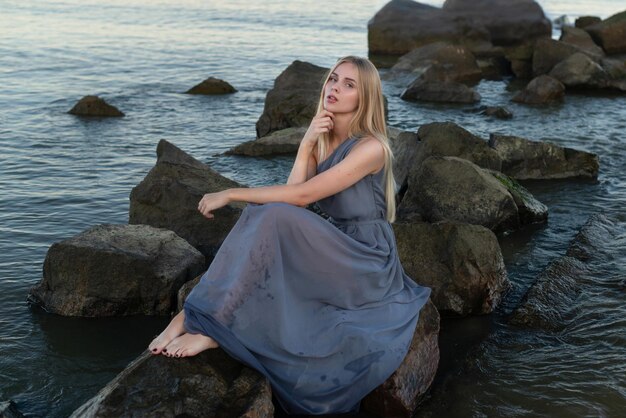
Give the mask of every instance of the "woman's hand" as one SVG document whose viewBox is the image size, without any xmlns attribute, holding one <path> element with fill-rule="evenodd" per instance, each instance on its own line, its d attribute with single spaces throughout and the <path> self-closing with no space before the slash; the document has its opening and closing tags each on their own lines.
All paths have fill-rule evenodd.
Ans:
<svg viewBox="0 0 626 418">
<path fill-rule="evenodd" d="M 227 190 L 215 193 L 208 193 L 204 195 L 200 201 L 198 206 L 198 210 L 206 217 L 210 219 L 215 218 L 211 211 L 218 209 L 230 203 L 228 196 Z"/>
<path fill-rule="evenodd" d="M 329 111 L 324 109 L 317 114 L 312 120 L 301 142 L 301 145 L 305 145 L 310 147 L 311 150 L 317 144 L 318 138 L 320 134 L 329 132 L 333 129 L 334 125 L 334 114 Z"/>
</svg>

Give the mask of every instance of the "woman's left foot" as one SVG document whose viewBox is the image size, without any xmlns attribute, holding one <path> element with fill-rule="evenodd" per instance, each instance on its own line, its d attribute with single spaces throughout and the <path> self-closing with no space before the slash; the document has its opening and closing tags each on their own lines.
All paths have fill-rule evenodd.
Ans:
<svg viewBox="0 0 626 418">
<path fill-rule="evenodd" d="M 219 347 L 216 341 L 209 337 L 201 334 L 192 334 L 186 333 L 172 340 L 163 351 L 163 354 L 169 357 L 188 357 L 196 355 L 205 350 Z"/>
</svg>

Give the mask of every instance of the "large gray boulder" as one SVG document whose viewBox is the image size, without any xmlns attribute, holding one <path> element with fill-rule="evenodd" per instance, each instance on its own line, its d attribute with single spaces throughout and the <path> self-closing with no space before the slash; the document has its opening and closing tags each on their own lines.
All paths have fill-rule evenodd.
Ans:
<svg viewBox="0 0 626 418">
<path fill-rule="evenodd" d="M 368 21 L 368 41 L 369 55 L 392 55 L 397 56 L 405 54 L 414 49 L 438 41 L 447 41 L 466 45 L 470 47 L 483 44 L 489 41 L 489 33 L 484 26 L 469 23 L 436 7 L 408 0 L 391 0 Z"/>
<path fill-rule="evenodd" d="M 443 11 L 450 13 L 459 18 L 468 19 L 476 25 L 481 25 L 487 28 L 490 34 L 490 40 L 495 45 L 509 45 L 519 43 L 525 40 L 540 37 L 551 36 L 551 22 L 546 17 L 541 7 L 538 3 L 532 0 L 446 0 L 442 7 Z"/>
<path fill-rule="evenodd" d="M 442 220 L 452 220 L 485 226 L 490 229 L 514 229 L 519 227 L 519 220 L 517 214 L 517 208 L 513 198 L 503 185 L 476 165 L 464 159 L 456 157 L 431 156 L 421 163 L 418 169 L 411 172 L 408 181 L 408 189 L 398 208 L 398 213 L 400 220 L 409 216 L 413 212 L 417 212 L 425 221 L 434 222 Z"/>
<path fill-rule="evenodd" d="M 87 95 L 80 99 L 67 113 L 79 116 L 96 117 L 121 117 L 126 115 L 114 106 L 109 104 L 103 99 L 94 95 Z"/>
<path fill-rule="evenodd" d="M 176 308 L 176 295 L 181 286 L 204 269 L 204 256 L 174 232 L 143 225 L 100 225 L 91 228 L 73 237 L 54 244 L 49 249 L 44 262 L 43 279 L 31 289 L 29 299 L 49 312 L 67 316 L 80 316 L 91 317 L 140 314 L 149 315 L 167 315 Z"/>
<path fill-rule="evenodd" d="M 465 159 L 481 167 L 497 170 L 501 169 L 502 162 L 500 157 L 496 151 L 489 146 L 487 142 L 469 132 L 460 126 L 452 122 L 435 122 L 423 125 L 419 128 L 417 133 L 420 146 L 412 163 L 412 171 L 417 170 L 424 160 L 431 156 L 453 156 Z"/>
<path fill-rule="evenodd" d="M 576 27 L 568 26 L 564 26 L 559 41 L 575 46 L 596 59 L 596 60 L 601 58 L 605 55 L 603 50 L 594 42 L 589 34 L 584 30 Z"/>
<path fill-rule="evenodd" d="M 572 55 L 578 52 L 582 52 L 580 48 L 574 45 L 567 43 L 551 39 L 538 39 L 534 45 L 532 59 L 532 68 L 534 77 L 549 73 L 555 65 Z"/>
<path fill-rule="evenodd" d="M 98 393 L 75 411 L 70 417 L 74 418 L 143 417 L 171 417 L 224 418 L 238 417 L 247 418 L 269 418 L 274 416 L 270 384 L 264 376 L 234 360 L 221 349 L 211 349 L 203 352 L 196 356 L 187 358 L 171 358 L 161 355 L 153 355 L 148 352 L 141 355 Z"/>
<path fill-rule="evenodd" d="M 554 102 L 559 102 L 563 100 L 565 92 L 565 86 L 558 80 L 553 77 L 546 75 L 540 75 L 529 82 L 525 88 L 517 93 L 511 100 L 515 102 L 526 104 L 546 104 Z"/>
<path fill-rule="evenodd" d="M 456 157 L 431 156 L 424 161 L 417 170 L 411 172 L 408 181 L 408 189 L 398 208 L 398 216 L 399 220 L 410 219 L 417 213 L 424 221 L 433 222 L 444 220 L 451 220 L 484 226 L 496 232 L 502 232 L 519 228 L 523 223 L 542 222 L 547 216 L 547 208 L 537 211 L 542 206 L 523 187 L 512 180 L 494 176 L 488 171 L 467 160 Z M 529 211 L 517 205 L 534 208 Z M 520 212 L 525 215 L 520 218 Z"/>
<path fill-rule="evenodd" d="M 399 192 L 405 186 L 408 174 L 420 144 L 415 132 L 403 131 L 393 128 L 388 128 L 390 146 L 394 155 L 393 166 L 393 171 L 396 184 Z"/>
<path fill-rule="evenodd" d="M 431 299 L 441 314 L 460 316 L 486 314 L 492 312 L 501 301 L 503 296 L 510 287 L 502 255 L 496 235 L 490 230 L 482 226 L 456 222 L 442 221 L 431 224 L 422 222 L 412 223 L 397 222 L 393 224 L 400 259 L 407 274 L 420 284 L 432 288 Z"/>
<path fill-rule="evenodd" d="M 370 393 L 362 400 L 361 409 L 365 412 L 383 417 L 404 417 L 409 418 L 413 416 L 419 404 L 424 400 L 436 374 L 439 362 L 439 348 L 438 341 L 440 325 L 440 315 L 430 299 L 420 312 L 413 338 L 407 354 L 398 369 L 382 384 Z"/>
<path fill-rule="evenodd" d="M 324 79 L 329 69 L 317 66 L 311 63 L 295 60 L 276 78 L 273 88 L 267 93 L 263 112 L 256 124 L 257 139 L 263 137 L 274 131 L 291 127 L 308 126 L 315 113 Z"/>
<path fill-rule="evenodd" d="M 482 76 L 482 72 L 477 64 L 475 55 L 466 47 L 461 45 L 454 45 L 449 42 L 436 42 L 415 49 L 400 57 L 398 61 L 390 70 L 395 73 L 409 73 L 418 76 L 424 74 L 426 79 L 434 81 L 475 82 L 480 80 Z"/>
<path fill-rule="evenodd" d="M 555 259 L 542 271 L 523 297 L 518 306 L 510 315 L 509 322 L 521 326 L 533 328 L 538 328 L 550 331 L 560 331 L 575 317 L 576 301 L 582 289 L 582 283 L 587 280 L 589 273 L 589 266 L 585 263 L 603 253 L 597 249 L 616 238 L 614 223 L 602 214 L 595 214 L 590 216 L 586 222 L 571 242 L 565 255 Z"/>
<path fill-rule="evenodd" d="M 221 175 L 206 165 L 198 161 L 167 141 L 161 140 L 157 147 L 157 163 L 139 184 L 133 188 L 130 194 L 129 223 L 150 225 L 171 230 L 189 242 L 209 259 L 216 253 L 219 247 L 238 219 L 245 205 L 238 202 L 233 203 L 214 211 L 215 219 L 207 219 L 197 209 L 199 202 L 204 194 L 221 191 L 230 188 L 245 187 Z"/>
<path fill-rule="evenodd" d="M 598 23 L 587 26 L 583 29 L 589 33 L 596 43 L 602 47 L 607 54 L 611 54 L 626 53 L 626 11 L 622 11 Z"/>
<path fill-rule="evenodd" d="M 488 145 L 493 148 L 502 160 L 502 172 L 518 180 L 535 179 L 589 178 L 597 178 L 599 166 L 598 156 L 592 153 L 559 146 L 548 142 L 540 141 L 532 141 L 521 137 L 491 134 Z"/>
<path fill-rule="evenodd" d="M 284 154 L 293 154 L 297 153 L 301 141 L 308 128 L 306 127 L 292 127 L 273 132 L 261 138 L 245 142 L 236 146 L 225 152 L 225 154 L 230 155 L 261 156 Z"/>
<path fill-rule="evenodd" d="M 481 97 L 473 88 L 469 87 L 464 84 L 450 81 L 429 81 L 419 77 L 405 89 L 401 95 L 401 99 L 408 101 L 446 102 L 449 103 L 474 103 L 480 101 Z"/>
<path fill-rule="evenodd" d="M 575 87 L 590 88 L 603 88 L 608 86 L 608 82 L 609 76 L 601 66 L 586 55 L 580 52 L 577 52 L 554 66 L 549 75 L 562 83 L 569 88 Z"/>
</svg>

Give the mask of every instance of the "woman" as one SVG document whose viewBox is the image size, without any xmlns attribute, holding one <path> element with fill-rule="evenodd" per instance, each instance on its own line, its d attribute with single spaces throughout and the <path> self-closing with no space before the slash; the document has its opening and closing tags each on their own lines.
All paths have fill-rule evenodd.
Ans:
<svg viewBox="0 0 626 418">
<path fill-rule="evenodd" d="M 398 258 L 391 222 L 395 220 L 395 194 L 391 152 L 386 135 L 382 90 L 378 70 L 365 58 L 350 56 L 341 59 L 331 68 L 323 85 L 316 114 L 303 138 L 287 184 L 253 188 L 237 188 L 206 194 L 199 203 L 198 210 L 210 220 L 214 217 L 211 212 L 233 201 L 249 202 L 217 253 L 211 265 L 186 300 L 184 309 L 150 345 L 150 352 L 174 357 L 192 356 L 204 350 L 220 346 L 231 356 L 263 373 L 269 380 L 277 399 L 288 413 L 323 414 L 357 411 L 362 398 L 386 380 L 399 366 L 407 353 L 421 309 L 428 299 L 432 289 L 415 284 L 404 272 Z M 313 202 L 331 217 L 328 221 L 303 207 Z"/>
</svg>

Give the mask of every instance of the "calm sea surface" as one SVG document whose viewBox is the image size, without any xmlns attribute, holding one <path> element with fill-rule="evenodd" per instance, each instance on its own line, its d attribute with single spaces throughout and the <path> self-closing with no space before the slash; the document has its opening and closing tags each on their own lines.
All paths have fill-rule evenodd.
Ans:
<svg viewBox="0 0 626 418">
<path fill-rule="evenodd" d="M 136 1 L 0 1 L 0 400 L 13 399 L 28 416 L 65 417 L 99 390 L 141 352 L 168 320 L 159 318 L 74 319 L 46 314 L 26 304 L 27 290 L 42 278 L 42 262 L 50 245 L 100 223 L 128 223 L 129 190 L 140 182 L 155 162 L 156 143 L 163 137 L 232 179 L 252 186 L 286 182 L 292 158 L 262 159 L 220 156 L 220 152 L 255 137 L 255 123 L 262 112 L 264 99 L 276 76 L 295 59 L 329 67 L 342 54 L 367 55 L 367 21 L 386 3 L 382 1 Z M 431 396 L 417 416 L 432 416 L 443 413 L 453 416 L 620 416 L 626 408 L 626 153 L 626 97 L 567 95 L 564 104 L 539 108 L 520 106 L 509 101 L 514 93 L 504 82 L 484 81 L 478 87 L 484 105 L 505 105 L 516 115 L 510 121 L 490 120 L 472 111 L 472 107 L 405 103 L 398 98 L 402 88 L 385 83 L 390 113 L 390 125 L 409 130 L 434 121 L 453 121 L 486 139 L 491 132 L 549 141 L 600 155 L 599 181 L 528 182 L 527 187 L 550 208 L 549 223 L 500 238 L 513 290 L 492 316 L 442 321 L 442 362 Z M 558 334 L 508 328 L 505 319 L 541 270 L 554 258 L 563 255 L 568 243 L 589 215 L 601 211 L 616 223 L 616 233 L 601 244 L 568 327 Z M 606 17 L 626 8 L 623 1 L 547 1 L 540 2 L 550 18 L 590 14 Z M 85 120 L 65 113 L 86 94 L 98 94 L 127 114 L 121 119 Z M 180 94 L 210 75 L 230 81 L 240 92 L 224 97 L 203 97 Z"/>
</svg>

